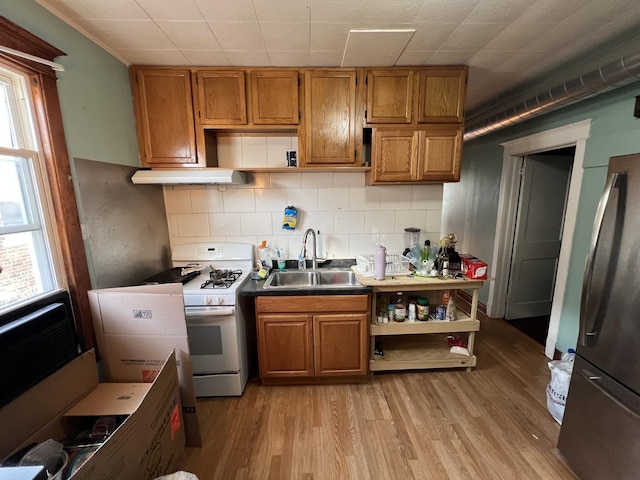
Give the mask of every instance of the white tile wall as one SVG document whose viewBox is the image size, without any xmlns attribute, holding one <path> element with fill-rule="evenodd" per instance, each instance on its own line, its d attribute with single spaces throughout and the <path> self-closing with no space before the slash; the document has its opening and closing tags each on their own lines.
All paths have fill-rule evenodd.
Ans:
<svg viewBox="0 0 640 480">
<path fill-rule="evenodd" d="M 322 254 L 331 258 L 352 258 L 360 254 L 373 254 L 377 243 L 384 243 L 389 253 L 401 253 L 405 247 L 404 227 L 416 227 L 421 229 L 421 242 L 428 238 L 435 244 L 440 237 L 443 185 L 365 186 L 365 173 L 309 172 L 292 169 L 289 173 L 250 173 L 246 185 L 166 186 L 164 192 L 171 244 L 211 241 L 244 242 L 258 244 L 265 239 L 270 247 L 284 249 L 288 258 L 295 259 L 300 251 L 303 233 L 307 227 L 320 231 Z M 293 137 L 261 137 L 249 135 L 233 136 L 218 137 L 218 155 L 221 166 L 250 167 L 266 166 L 273 167 L 286 166 L 286 150 L 297 150 L 297 139 Z M 289 204 L 298 208 L 298 225 L 295 231 L 282 230 L 283 211 Z"/>
</svg>

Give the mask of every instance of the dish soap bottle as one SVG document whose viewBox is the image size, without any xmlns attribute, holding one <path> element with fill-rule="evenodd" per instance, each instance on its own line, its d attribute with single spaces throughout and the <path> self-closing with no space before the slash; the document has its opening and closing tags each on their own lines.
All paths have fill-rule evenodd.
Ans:
<svg viewBox="0 0 640 480">
<path fill-rule="evenodd" d="M 404 322 L 406 315 L 406 301 L 402 292 L 397 292 L 395 302 L 394 300 L 395 320 L 397 322 Z"/>
<path fill-rule="evenodd" d="M 374 268 L 374 278 L 377 280 L 385 280 L 386 260 L 386 249 L 382 244 L 378 244 L 375 257 Z"/>
</svg>

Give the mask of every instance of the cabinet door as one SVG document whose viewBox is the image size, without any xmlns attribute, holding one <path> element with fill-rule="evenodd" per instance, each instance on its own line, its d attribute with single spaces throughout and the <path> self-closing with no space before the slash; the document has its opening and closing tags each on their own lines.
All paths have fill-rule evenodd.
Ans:
<svg viewBox="0 0 640 480">
<path fill-rule="evenodd" d="M 194 119 L 190 70 L 156 69 L 136 68 L 131 71 L 132 86 L 138 138 L 142 167 L 167 167 L 185 165 L 197 166 Z"/>
<path fill-rule="evenodd" d="M 251 72 L 251 91 L 252 95 L 251 108 L 254 124 L 295 125 L 299 123 L 298 84 L 298 71 L 282 70 L 262 70 Z"/>
<path fill-rule="evenodd" d="M 305 165 L 309 166 L 320 165 L 333 165 L 354 166 L 356 154 L 355 134 L 356 110 L 356 70 L 307 70 L 305 74 L 305 142 L 306 146 Z"/>
<path fill-rule="evenodd" d="M 311 316 L 302 314 L 263 314 L 258 316 L 258 341 L 260 373 L 261 377 L 308 377 L 313 375 L 313 329 Z"/>
<path fill-rule="evenodd" d="M 372 163 L 372 181 L 377 182 L 409 182 L 417 180 L 418 156 L 418 132 L 414 130 L 392 130 L 374 129 L 373 136 Z"/>
<path fill-rule="evenodd" d="M 369 70 L 367 74 L 367 99 L 366 122 L 372 124 L 379 124 L 390 123 L 397 124 L 410 123 L 412 118 L 413 86 L 414 72 L 410 70 L 384 69 L 380 70 Z"/>
<path fill-rule="evenodd" d="M 458 125 L 435 125 L 428 129 L 420 132 L 419 166 L 418 169 L 418 180 L 425 181 L 459 181 L 460 177 L 460 162 L 462 147 L 462 127 Z"/>
<path fill-rule="evenodd" d="M 368 354 L 367 348 L 368 342 L 368 318 L 366 314 L 337 314 L 333 315 L 316 315 L 313 319 L 313 331 L 315 354 L 315 376 L 343 376 L 366 375 Z"/>
<path fill-rule="evenodd" d="M 245 72 L 232 70 L 226 71 L 197 71 L 197 77 L 199 108 L 199 118 L 202 125 L 214 126 L 225 125 L 243 125 L 247 123 L 246 91 L 245 86 Z"/>
<path fill-rule="evenodd" d="M 418 122 L 423 123 L 463 123 L 465 105 L 467 72 L 466 68 L 448 69 L 437 69 L 431 68 L 420 70 L 420 86 Z"/>
</svg>

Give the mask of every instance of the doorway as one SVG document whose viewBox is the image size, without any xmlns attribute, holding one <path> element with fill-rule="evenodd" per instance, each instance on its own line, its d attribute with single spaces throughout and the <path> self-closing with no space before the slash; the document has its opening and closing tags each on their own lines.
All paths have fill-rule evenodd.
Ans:
<svg viewBox="0 0 640 480">
<path fill-rule="evenodd" d="M 505 320 L 544 346 L 547 337 L 559 258 L 571 175 L 575 152 L 575 146 L 520 157 L 519 191 L 511 259 L 505 301 Z"/>
<path fill-rule="evenodd" d="M 582 121 L 517 139 L 501 144 L 504 150 L 500 190 L 497 208 L 497 216 L 496 231 L 491 260 L 493 281 L 489 283 L 489 291 L 487 303 L 487 315 L 494 318 L 504 318 L 505 310 L 505 300 L 511 262 L 515 222 L 518 202 L 520 169 L 518 163 L 523 156 L 571 146 L 575 146 L 575 152 L 567 202 L 562 236 L 564 240 L 561 245 L 548 330 L 545 346 L 545 354 L 549 359 L 554 356 L 567 281 L 569 261 L 576 221 L 578 202 L 582 180 L 586 142 L 589 137 L 591 119 Z"/>
</svg>

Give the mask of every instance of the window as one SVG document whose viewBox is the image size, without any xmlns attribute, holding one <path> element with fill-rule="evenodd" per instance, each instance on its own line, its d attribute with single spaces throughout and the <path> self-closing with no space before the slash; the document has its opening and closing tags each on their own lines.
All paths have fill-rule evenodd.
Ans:
<svg viewBox="0 0 640 480">
<path fill-rule="evenodd" d="M 25 76 L 0 66 L 0 269 L 0 314 L 60 289 L 62 285 L 58 244 L 52 222 L 53 216 L 46 172 L 41 160 L 33 120 L 31 104 L 26 85 Z"/>
</svg>

